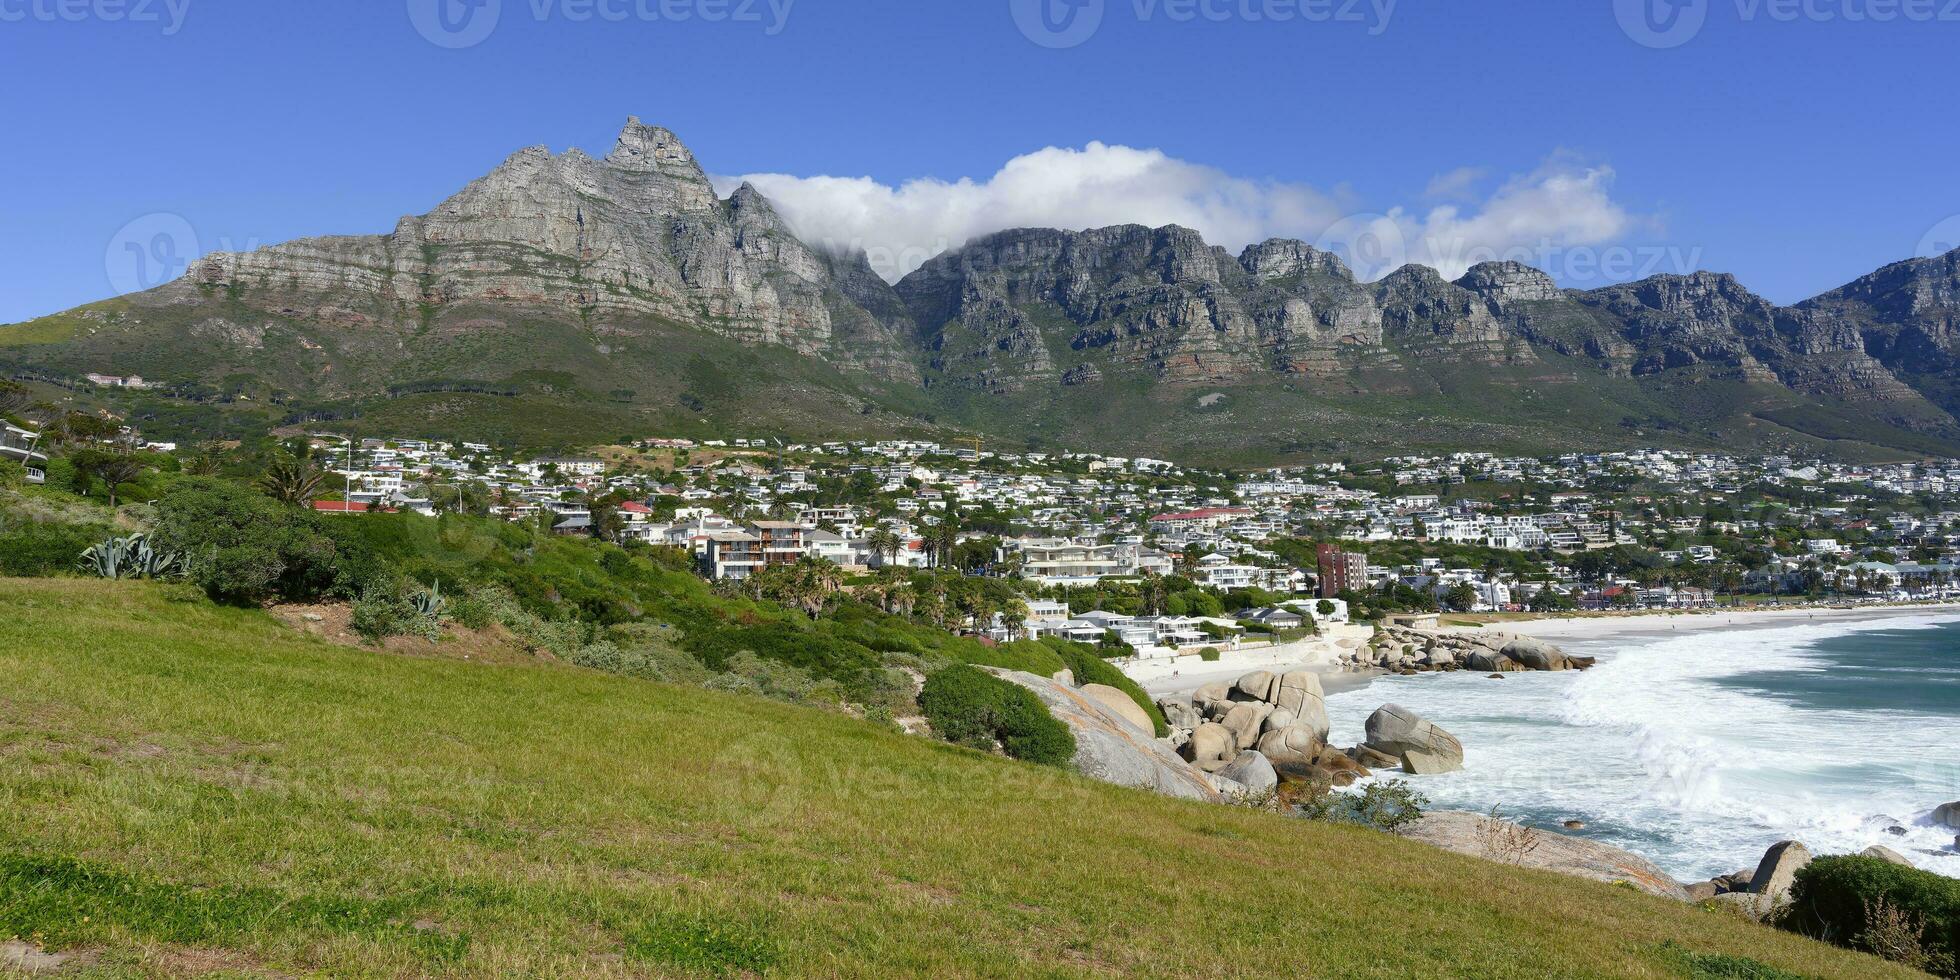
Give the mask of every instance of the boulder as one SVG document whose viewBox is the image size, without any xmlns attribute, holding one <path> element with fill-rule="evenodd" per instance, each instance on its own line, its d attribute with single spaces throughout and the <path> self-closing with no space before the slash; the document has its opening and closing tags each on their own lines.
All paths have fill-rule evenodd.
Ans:
<svg viewBox="0 0 1960 980">
<path fill-rule="evenodd" d="M 1227 778 L 1216 772 L 1211 772 L 1206 775 L 1213 786 L 1223 798 L 1228 800 L 1244 798 L 1253 795 L 1250 787 L 1231 779 Z"/>
<path fill-rule="evenodd" d="M 1072 670 L 1066 668 L 1053 674 L 1050 678 L 1060 683 L 1072 687 L 1076 685 L 1074 676 Z"/>
<path fill-rule="evenodd" d="M 1372 775 L 1368 769 L 1344 753 L 1332 747 L 1324 746 L 1315 760 L 1315 767 L 1328 774 L 1333 785 L 1343 787 L 1351 785 L 1359 779 Z"/>
<path fill-rule="evenodd" d="M 1194 729 L 1205 720 L 1190 701 L 1179 698 L 1168 698 L 1159 699 L 1158 706 L 1165 716 L 1167 724 L 1174 730 L 1182 729 L 1187 730 Z"/>
<path fill-rule="evenodd" d="M 1547 671 L 1567 670 L 1569 665 L 1563 652 L 1556 647 L 1543 641 L 1528 637 L 1519 636 L 1510 639 L 1501 650 L 1503 655 L 1530 670 Z"/>
<path fill-rule="evenodd" d="M 1267 733 L 1258 740 L 1256 749 L 1276 764 L 1282 762 L 1295 762 L 1305 765 L 1314 765 L 1325 743 L 1319 733 L 1311 727 L 1296 724 Z"/>
<path fill-rule="evenodd" d="M 1470 652 L 1465 661 L 1465 666 L 1472 671 L 1491 673 L 1501 673 L 1522 671 L 1525 667 L 1501 653 L 1482 649 Z"/>
<path fill-rule="evenodd" d="M 1365 745 L 1383 754 L 1398 758 L 1405 772 L 1422 775 L 1446 773 L 1462 768 L 1463 752 L 1460 742 L 1451 734 L 1406 708 L 1391 704 L 1378 709 L 1367 720 Z"/>
<path fill-rule="evenodd" d="M 1688 890 L 1651 862 L 1637 854 L 1599 842 L 1540 829 L 1529 831 L 1535 846 L 1521 854 L 1491 854 L 1491 816 L 1457 811 L 1438 811 L 1427 814 L 1403 829 L 1403 835 L 1453 852 L 1612 883 L 1624 882 L 1649 894 L 1687 901 Z"/>
<path fill-rule="evenodd" d="M 1689 901 L 1698 903 L 1712 899 L 1723 893 L 1713 879 L 1707 881 L 1684 885 Z"/>
<path fill-rule="evenodd" d="M 1261 753 L 1255 750 L 1248 750 L 1239 753 L 1230 765 L 1217 771 L 1215 775 L 1233 780 L 1245 786 L 1254 794 L 1266 793 L 1276 789 L 1279 781 L 1277 773 L 1272 763 Z"/>
<path fill-rule="evenodd" d="M 1931 814 L 1931 821 L 1936 825 L 1952 829 L 1960 830 L 1960 801 L 1945 803 L 1937 808 Z"/>
<path fill-rule="evenodd" d="M 1298 720 L 1292 711 L 1282 708 L 1275 708 L 1265 718 L 1262 724 L 1261 734 L 1279 729 L 1294 724 Z"/>
<path fill-rule="evenodd" d="M 1263 702 L 1241 702 L 1233 707 L 1219 723 L 1232 732 L 1235 738 L 1235 748 L 1248 749 L 1253 747 L 1260 737 L 1264 720 L 1274 710 L 1271 705 Z"/>
<path fill-rule="evenodd" d="M 1364 744 L 1356 747 L 1349 751 L 1348 755 L 1362 765 L 1371 768 L 1387 768 L 1401 765 L 1400 758 L 1374 750 Z"/>
<path fill-rule="evenodd" d="M 1911 861 L 1892 849 L 1879 845 L 1873 845 L 1859 852 L 1860 857 L 1873 858 L 1893 864 L 1908 867 L 1914 867 Z"/>
<path fill-rule="evenodd" d="M 1192 693 L 1192 700 L 1200 707 L 1204 707 L 1216 702 L 1228 701 L 1231 688 L 1229 684 L 1221 681 L 1201 686 Z"/>
<path fill-rule="evenodd" d="M 1319 768 L 1298 763 L 1274 763 L 1279 780 L 1279 796 L 1281 801 L 1289 805 L 1303 804 L 1322 796 L 1333 788 L 1327 773 Z"/>
<path fill-rule="evenodd" d="M 1206 778 L 1146 730 L 1140 730 L 1099 701 L 1080 690 L 1027 672 L 990 669 L 994 675 L 1031 691 L 1074 734 L 1077 748 L 1071 762 L 1081 774 L 1105 782 L 1147 789 L 1170 796 L 1215 802 L 1221 798 Z"/>
<path fill-rule="evenodd" d="M 1788 897 L 1797 872 L 1812 860 L 1812 855 L 1802 842 L 1787 840 L 1773 845 L 1768 849 L 1753 874 L 1749 890 L 1753 894 L 1764 896 L 1773 906 L 1782 904 Z"/>
<path fill-rule="evenodd" d="M 1717 886 L 1719 893 L 1742 892 L 1748 891 L 1756 869 L 1750 868 L 1736 871 L 1726 875 L 1718 876 L 1712 880 Z"/>
<path fill-rule="evenodd" d="M 1216 723 L 1204 723 L 1194 729 L 1189 740 L 1183 747 L 1182 756 L 1195 763 L 1227 757 L 1236 751 L 1236 743 L 1230 730 Z"/>
<path fill-rule="evenodd" d="M 1092 683 L 1083 685 L 1080 689 L 1083 693 L 1099 702 L 1146 734 L 1155 735 L 1155 724 L 1147 712 L 1122 690 L 1110 686 Z"/>
<path fill-rule="evenodd" d="M 1276 683 L 1275 703 L 1281 708 L 1293 712 L 1298 721 L 1316 729 L 1324 740 L 1331 729 L 1325 706 L 1325 696 L 1318 674 L 1312 671 L 1293 671 L 1280 676 Z"/>
<path fill-rule="evenodd" d="M 1278 679 L 1273 673 L 1266 671 L 1254 671 L 1241 676 L 1234 685 L 1232 697 L 1236 700 L 1270 703 L 1277 703 Z"/>
<path fill-rule="evenodd" d="M 1774 909 L 1774 903 L 1766 896 L 1750 892 L 1727 892 L 1714 896 L 1713 901 L 1719 905 L 1733 909 L 1737 913 L 1753 920 L 1761 921 L 1767 918 Z"/>
</svg>

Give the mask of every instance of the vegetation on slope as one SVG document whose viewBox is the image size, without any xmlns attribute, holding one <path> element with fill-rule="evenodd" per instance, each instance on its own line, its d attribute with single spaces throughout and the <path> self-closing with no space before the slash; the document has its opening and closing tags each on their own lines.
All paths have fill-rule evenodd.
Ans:
<svg viewBox="0 0 1960 980">
<path fill-rule="evenodd" d="M 1616 887 L 1459 857 L 1371 831 L 1153 796 L 917 738 L 836 714 L 547 664 L 506 666 L 401 657 L 309 640 L 256 611 L 215 606 L 178 585 L 46 580 L 0 580 L 0 800 L 0 930 L 46 949 L 92 955 L 76 975 L 318 971 L 338 976 L 795 975 L 1009 975 L 1636 976 L 1753 975 L 1906 976 L 1882 961 Z"/>
</svg>

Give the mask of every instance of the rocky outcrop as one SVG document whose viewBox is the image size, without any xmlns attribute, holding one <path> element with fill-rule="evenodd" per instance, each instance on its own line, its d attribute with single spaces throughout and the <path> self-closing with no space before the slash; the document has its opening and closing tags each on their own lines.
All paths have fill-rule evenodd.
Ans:
<svg viewBox="0 0 1960 980">
<path fill-rule="evenodd" d="M 1812 854 L 1800 841 L 1786 840 L 1771 846 L 1761 860 L 1751 878 L 1749 893 L 1763 897 L 1774 908 L 1787 902 L 1797 873 L 1811 862 Z"/>
<path fill-rule="evenodd" d="M 1271 792 L 1278 787 L 1279 778 L 1271 760 L 1256 750 L 1241 751 L 1227 766 L 1218 770 L 1213 776 L 1222 779 L 1229 780 L 1248 794 L 1255 795 Z"/>
<path fill-rule="evenodd" d="M 1173 729 L 1170 741 L 1179 746 L 1178 753 L 1195 767 L 1219 776 L 1251 750 L 1276 769 L 1280 782 L 1311 783 L 1320 787 L 1345 786 L 1369 771 L 1344 754 L 1326 746 L 1329 728 L 1319 676 L 1311 671 L 1285 672 L 1251 671 L 1232 682 L 1216 682 L 1200 687 L 1187 697 L 1163 698 L 1159 703 Z"/>
<path fill-rule="evenodd" d="M 1527 828 L 1492 816 L 1452 811 L 1428 812 L 1403 830 L 1403 835 L 1457 853 L 1611 883 L 1624 883 L 1653 895 L 1687 901 L 1688 890 L 1647 859 L 1611 845 L 1535 828 Z"/>
<path fill-rule="evenodd" d="M 1085 775 L 1105 782 L 1147 789 L 1170 796 L 1217 802 L 1221 796 L 1205 776 L 1176 755 L 1165 743 L 1152 737 L 1148 728 L 1141 729 L 1098 698 L 1053 679 L 1023 672 L 992 669 L 993 673 L 1034 693 L 1058 720 L 1070 727 L 1078 746 L 1072 764 Z"/>
<path fill-rule="evenodd" d="M 1914 867 L 1911 861 L 1901 854 L 1882 845 L 1872 845 L 1859 852 L 1857 856 L 1870 858 L 1905 867 Z"/>
<path fill-rule="evenodd" d="M 1595 662 L 1593 658 L 1569 655 L 1555 645 L 1533 638 L 1489 630 L 1453 629 L 1434 631 L 1384 624 L 1366 646 L 1343 653 L 1338 662 L 1349 668 L 1380 669 L 1399 673 L 1468 670 L 1483 674 L 1536 670 L 1553 671 L 1590 668 Z"/>
<path fill-rule="evenodd" d="M 1936 825 L 1952 829 L 1960 829 L 1960 801 L 1943 804 L 1935 809 L 1930 816 L 1931 821 Z"/>
<path fill-rule="evenodd" d="M 1365 747 L 1384 756 L 1398 759 L 1404 770 L 1412 774 L 1424 775 L 1446 773 L 1463 767 L 1463 749 L 1457 738 L 1416 713 L 1398 705 L 1390 704 L 1380 708 L 1367 719 Z"/>
<path fill-rule="evenodd" d="M 1102 684 L 1085 684 L 1080 687 L 1082 693 L 1094 699 L 1146 735 L 1154 735 L 1156 726 L 1147 712 L 1122 690 Z"/>
</svg>

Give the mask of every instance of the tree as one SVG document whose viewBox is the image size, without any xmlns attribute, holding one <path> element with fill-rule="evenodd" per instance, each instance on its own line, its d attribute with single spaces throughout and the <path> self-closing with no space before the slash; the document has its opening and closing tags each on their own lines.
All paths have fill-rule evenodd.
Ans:
<svg viewBox="0 0 1960 980">
<path fill-rule="evenodd" d="M 324 482 L 324 474 L 315 466 L 310 449 L 296 446 L 294 450 L 275 455 L 258 481 L 259 488 L 268 496 L 289 506 L 301 506 L 316 498 Z"/>
<path fill-rule="evenodd" d="M 897 555 L 903 546 L 903 542 L 895 531 L 881 526 L 866 534 L 866 543 L 874 555 L 884 559 L 882 564 L 895 564 Z"/>
<path fill-rule="evenodd" d="M 34 401 L 32 393 L 25 385 L 11 381 L 0 380 L 0 416 L 13 416 L 26 410 Z"/>
<path fill-rule="evenodd" d="M 139 478 L 143 470 L 142 463 L 125 448 L 105 449 L 91 447 L 75 450 L 68 456 L 78 470 L 102 482 L 107 492 L 109 505 L 113 509 L 117 506 L 119 486 Z"/>
<path fill-rule="evenodd" d="M 1468 583 L 1458 583 L 1447 591 L 1444 598 L 1446 603 L 1455 610 L 1465 612 L 1473 610 L 1479 599 L 1476 589 Z"/>
</svg>

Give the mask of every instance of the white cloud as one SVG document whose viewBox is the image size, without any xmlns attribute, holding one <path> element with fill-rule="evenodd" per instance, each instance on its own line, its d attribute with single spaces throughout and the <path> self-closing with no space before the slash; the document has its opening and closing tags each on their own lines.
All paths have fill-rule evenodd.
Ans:
<svg viewBox="0 0 1960 980">
<path fill-rule="evenodd" d="M 769 198 L 801 237 L 813 245 L 841 252 L 864 250 L 878 273 L 893 281 L 937 254 L 989 233 L 1018 227 L 1050 227 L 1076 230 L 1125 223 L 1191 226 L 1213 243 L 1234 250 L 1272 237 L 1299 238 L 1345 254 L 1362 278 L 1378 278 L 1406 260 L 1431 264 L 1452 278 L 1483 256 L 1606 242 L 1625 234 L 1636 221 L 1608 195 L 1613 171 L 1555 157 L 1537 171 L 1511 179 L 1484 201 L 1439 206 L 1418 217 L 1400 206 L 1369 210 L 1346 192 L 1322 190 L 1305 184 L 1240 177 L 1155 150 L 1092 142 L 1081 149 L 1050 147 L 1014 158 L 986 180 L 913 179 L 895 187 L 866 177 L 799 176 L 769 173 L 715 178 L 724 195 L 747 179 Z M 1440 175 L 1427 190 L 1461 201 L 1483 172 L 1465 168 Z"/>
<path fill-rule="evenodd" d="M 1467 200 L 1472 198 L 1474 185 L 1486 176 L 1486 172 L 1483 168 L 1473 167 L 1461 167 L 1433 177 L 1424 191 L 1423 197 L 1434 200 Z"/>
</svg>

